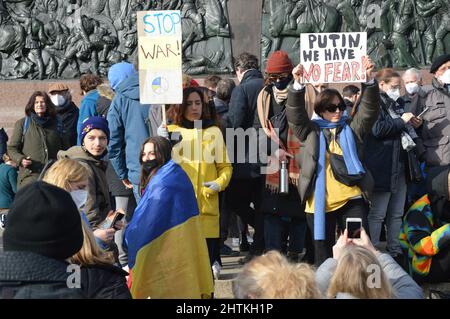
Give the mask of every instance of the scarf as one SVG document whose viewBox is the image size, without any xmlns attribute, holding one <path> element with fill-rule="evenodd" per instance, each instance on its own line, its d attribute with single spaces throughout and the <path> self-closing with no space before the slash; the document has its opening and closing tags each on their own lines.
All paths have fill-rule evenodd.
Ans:
<svg viewBox="0 0 450 319">
<path fill-rule="evenodd" d="M 415 148 L 416 146 L 415 142 L 412 140 L 418 138 L 417 134 L 411 124 L 405 124 L 406 131 L 401 131 L 401 141 L 402 147 L 405 151 L 409 151 Z M 401 115 L 405 112 L 403 107 L 396 102 L 391 99 L 387 99 L 387 95 L 385 96 L 381 95 L 385 98 L 385 103 L 388 104 L 388 112 L 390 116 L 394 119 L 401 118 Z M 398 106 L 395 108 L 394 110 L 394 106 Z"/>
<path fill-rule="evenodd" d="M 49 123 L 51 119 L 49 116 L 47 116 L 39 117 L 36 113 L 32 112 L 31 115 L 32 120 L 39 126 L 44 127 L 46 127 Z"/>
<path fill-rule="evenodd" d="M 272 87 L 272 88 L 274 96 L 275 99 L 278 104 L 280 104 L 287 100 L 288 94 L 288 87 L 282 90 L 277 89 L 274 84 Z"/>
<path fill-rule="evenodd" d="M 195 122 L 184 119 L 182 119 L 180 126 L 187 129 L 194 129 L 195 127 Z M 215 126 L 215 124 L 213 120 L 205 119 L 203 120 L 201 120 L 201 128 L 204 129 L 214 126 Z"/>
<path fill-rule="evenodd" d="M 343 126 L 338 141 L 343 153 L 343 156 L 347 170 L 349 175 L 363 174 L 365 171 L 358 157 L 355 140 L 354 139 L 353 132 L 349 125 L 346 123 L 347 117 L 346 115 L 342 116 L 339 122 L 333 123 L 323 119 L 314 113 L 311 120 L 317 124 L 320 128 L 319 141 L 319 159 L 317 165 L 317 173 L 315 185 L 314 200 L 314 240 L 325 240 L 325 208 L 326 186 L 325 174 L 326 156 L 326 140 L 323 131 L 325 129 L 331 129 Z"/>
<path fill-rule="evenodd" d="M 289 154 L 293 156 L 292 158 L 288 158 L 288 171 L 290 184 L 297 186 L 299 181 L 300 171 L 297 161 L 295 160 L 295 156 L 300 152 L 300 142 L 293 132 L 290 128 L 288 130 L 287 145 L 282 142 L 278 136 L 269 119 L 268 120 L 269 115 L 271 95 L 269 92 L 263 89 L 258 97 L 257 109 L 260 122 L 264 131 L 268 138 L 275 142 L 282 149 Z M 275 173 L 271 174 L 266 174 L 265 187 L 272 193 L 278 193 L 280 181 L 279 169 L 277 169 Z M 279 160 L 273 155 L 269 156 L 267 165 L 270 167 L 274 167 L 279 168 L 281 166 Z"/>
</svg>

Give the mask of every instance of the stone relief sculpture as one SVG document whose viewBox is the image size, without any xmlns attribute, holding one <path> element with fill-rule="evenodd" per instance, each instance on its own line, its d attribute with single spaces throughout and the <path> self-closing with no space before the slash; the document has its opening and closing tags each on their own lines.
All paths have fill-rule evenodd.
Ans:
<svg viewBox="0 0 450 319">
<path fill-rule="evenodd" d="M 450 2 L 446 0 L 338 0 L 325 1 L 320 0 L 267 0 L 263 1 L 262 16 L 261 53 L 263 64 L 271 52 L 282 49 L 288 52 L 296 64 L 299 62 L 299 34 L 313 32 L 367 32 L 368 38 L 368 53 L 377 64 L 386 67 L 406 68 L 411 67 L 422 67 L 430 64 L 433 58 L 450 50 Z"/>
<path fill-rule="evenodd" d="M 190 74 L 231 73 L 233 69 L 230 31 L 227 4 L 227 0 L 60 0 L 0 0 L 0 79 L 22 79 L 75 78 L 85 73 L 93 73 L 105 76 L 110 65 L 124 59 L 134 61 L 138 42 L 136 20 L 136 12 L 143 10 L 181 10 L 182 15 L 183 33 L 184 71 Z"/>
</svg>

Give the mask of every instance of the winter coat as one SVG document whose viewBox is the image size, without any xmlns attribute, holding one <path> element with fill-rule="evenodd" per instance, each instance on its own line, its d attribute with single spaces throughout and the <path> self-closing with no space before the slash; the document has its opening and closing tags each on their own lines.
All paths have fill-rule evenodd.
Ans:
<svg viewBox="0 0 450 319">
<path fill-rule="evenodd" d="M 117 267 L 112 265 L 94 265 L 96 266 L 81 267 L 81 289 L 86 297 L 90 299 L 132 299 L 131 295 L 126 282 L 126 277 L 128 273 Z"/>
<path fill-rule="evenodd" d="M 427 96 L 427 92 L 422 88 L 420 88 L 418 92 L 416 94 L 412 95 L 408 93 L 407 93 L 401 97 L 405 104 L 404 106 L 405 112 L 410 112 L 417 116 L 421 113 L 425 106 L 425 104 Z"/>
<path fill-rule="evenodd" d="M 364 153 L 365 163 L 373 175 L 375 183 L 374 187 L 374 191 L 381 192 L 396 192 L 397 190 L 400 174 L 405 171 L 405 166 L 406 154 L 401 145 L 401 134 L 405 129 L 405 122 L 400 118 L 393 119 L 387 112 L 391 104 L 394 110 L 400 106 L 383 92 L 380 97 L 381 97 L 379 105 L 380 112 L 377 120 L 373 125 L 371 132 L 367 135 L 367 139 L 365 144 Z"/>
<path fill-rule="evenodd" d="M 64 262 L 33 253 L 29 252 L 9 251 L 0 254 L 0 299 L 81 299 L 86 297 L 81 289 L 67 287 L 68 278 L 73 272 L 68 271 L 68 264 Z"/>
<path fill-rule="evenodd" d="M 298 139 L 302 142 L 299 154 L 296 158 L 299 164 L 300 170 L 300 177 L 298 185 L 298 189 L 302 202 L 305 202 L 313 193 L 315 186 L 315 181 L 317 173 L 317 164 L 319 156 L 319 126 L 310 120 L 305 107 L 305 90 L 295 90 L 289 85 L 288 98 L 286 108 L 286 113 L 289 125 Z M 359 158 L 363 163 L 363 146 L 366 136 L 377 117 L 379 112 L 379 91 L 377 81 L 371 84 L 362 84 L 362 91 L 359 109 L 353 119 L 349 119 L 348 123 L 353 131 L 357 148 Z M 373 182 L 371 174 L 367 172 L 358 186 L 360 187 L 366 200 L 370 199 L 370 194 Z"/>
<path fill-rule="evenodd" d="M 14 199 L 15 195 L 17 191 L 17 170 L 13 167 L 5 163 L 0 164 L 0 210 L 9 208 Z"/>
<path fill-rule="evenodd" d="M 119 178 L 123 180 L 127 178 L 135 185 L 139 185 L 140 170 L 139 155 L 141 145 L 148 137 L 157 135 L 156 131 L 162 121 L 161 116 L 161 109 L 160 105 L 144 105 L 139 103 L 139 78 L 138 73 L 131 75 L 120 83 L 116 90 L 116 94 L 112 101 L 107 117 L 109 128 L 111 133 L 109 144 L 109 158 Z"/>
<path fill-rule="evenodd" d="M 77 145 L 78 136 L 77 133 L 77 125 L 79 117 L 79 109 L 72 101 L 68 101 L 66 104 L 60 107 L 56 106 L 57 113 L 60 118 L 61 119 L 64 131 L 64 134 L 68 140 L 68 145 L 64 149 Z"/>
<path fill-rule="evenodd" d="M 218 127 L 214 126 L 202 129 L 189 129 L 176 125 L 168 125 L 168 132 L 179 132 L 183 140 L 174 146 L 172 154 L 173 160 L 180 165 L 187 174 L 193 185 L 197 199 L 200 215 L 200 221 L 205 238 L 219 238 L 219 193 L 210 193 L 209 189 L 202 184 L 206 182 L 216 182 L 220 187 L 220 191 L 223 191 L 229 184 L 232 174 L 232 167 L 229 161 L 226 148 L 221 131 Z M 203 154 L 201 158 L 193 158 L 197 154 Z M 209 154 L 214 157 L 208 159 Z"/>
<path fill-rule="evenodd" d="M 289 193 L 282 195 L 271 191 L 265 187 L 262 192 L 260 212 L 268 214 L 275 214 L 284 217 L 305 217 L 304 208 L 302 208 L 301 201 L 297 187 L 290 183 L 289 184 Z M 279 138 L 286 147 L 287 146 L 288 130 L 289 126 L 287 121 L 285 103 L 281 105 L 277 103 L 273 94 L 272 86 L 266 86 L 260 93 L 258 100 L 259 103 L 270 103 L 268 118 L 276 131 L 278 129 Z M 273 146 L 278 145 L 271 141 L 266 134 L 260 133 L 259 136 L 259 145 L 267 144 L 268 155 L 274 155 L 275 150 L 279 148 L 272 149 Z M 260 129 L 262 125 L 257 114 L 258 121 L 255 121 L 255 128 Z"/>
<path fill-rule="evenodd" d="M 79 161 L 88 171 L 88 196 L 85 208 L 85 213 L 94 231 L 102 221 L 106 218 L 108 213 L 111 209 L 110 200 L 106 175 L 106 170 L 107 162 L 95 158 L 86 151 L 80 146 L 75 146 L 65 151 L 60 151 L 58 154 L 58 159 L 64 158 L 68 158 Z"/>
<path fill-rule="evenodd" d="M 80 134 L 81 129 L 83 121 L 92 116 L 96 116 L 97 115 L 96 108 L 97 101 L 99 97 L 99 92 L 95 89 L 90 91 L 84 96 L 84 97 L 81 102 L 79 110 L 79 116 L 77 124 L 78 145 L 81 145 Z"/>
<path fill-rule="evenodd" d="M 244 131 L 253 127 L 257 108 L 257 98 L 264 85 L 263 77 L 260 71 L 255 69 L 249 69 L 244 75 L 239 85 L 233 90 L 229 104 L 228 119 L 227 118 L 228 123 L 227 127 L 236 129 L 241 127 Z M 249 144 L 246 140 L 245 147 L 245 163 L 238 163 L 237 143 L 235 143 L 235 158 L 233 166 L 234 170 L 233 178 L 241 179 L 256 178 L 260 176 L 260 169 L 258 164 L 254 163 L 250 163 L 249 154 Z"/>
<path fill-rule="evenodd" d="M 56 159 L 58 151 L 64 148 L 67 143 L 64 137 L 58 132 L 56 119 L 51 119 L 45 127 L 40 126 L 29 116 L 29 126 L 23 137 L 23 132 L 25 117 L 15 122 L 14 131 L 7 149 L 10 157 L 19 166 L 18 183 L 18 189 L 25 185 L 36 181 L 45 165 L 50 159 Z M 22 167 L 20 162 L 27 157 L 30 157 L 32 164 L 26 168 Z"/>
<path fill-rule="evenodd" d="M 444 166 L 450 164 L 450 127 L 449 123 L 450 119 L 450 93 L 437 79 L 433 78 L 432 82 L 433 88 L 428 94 L 424 105 L 430 109 L 422 116 L 423 122 L 421 129 L 421 136 L 426 152 L 426 162 L 427 166 Z"/>
<path fill-rule="evenodd" d="M 394 295 L 397 299 L 423 299 L 424 297 L 423 290 L 396 262 L 390 255 L 381 253 L 376 256 L 393 289 Z M 323 296 L 327 296 L 327 291 L 329 287 L 331 279 L 338 265 L 338 260 L 329 257 L 325 262 L 322 263 L 316 271 L 315 277 L 317 285 Z M 356 297 L 346 293 L 338 293 L 337 298 L 342 299 L 347 299 L 356 298 Z"/>
</svg>

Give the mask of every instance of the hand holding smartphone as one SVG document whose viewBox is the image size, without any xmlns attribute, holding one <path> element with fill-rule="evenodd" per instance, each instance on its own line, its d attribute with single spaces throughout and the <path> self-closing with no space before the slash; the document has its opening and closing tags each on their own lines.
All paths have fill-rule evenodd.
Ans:
<svg viewBox="0 0 450 319">
<path fill-rule="evenodd" d="M 125 215 L 123 212 L 117 211 L 113 211 L 115 212 L 110 213 L 105 220 L 101 223 L 99 227 L 103 229 L 115 228 L 114 226 L 116 222 L 117 222 L 123 219 Z"/>
<path fill-rule="evenodd" d="M 415 116 L 420 119 L 423 115 L 424 114 L 429 110 L 429 109 L 428 105 L 426 108 L 425 106 L 425 108 L 419 115 Z"/>
<path fill-rule="evenodd" d="M 348 238 L 352 238 L 353 239 L 362 237 L 361 236 L 362 222 L 361 218 L 347 218 L 346 221 L 346 228 L 348 232 Z"/>
</svg>

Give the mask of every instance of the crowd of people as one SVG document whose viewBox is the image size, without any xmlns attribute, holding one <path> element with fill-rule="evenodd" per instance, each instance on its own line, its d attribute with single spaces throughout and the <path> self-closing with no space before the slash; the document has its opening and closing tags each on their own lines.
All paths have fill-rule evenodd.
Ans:
<svg viewBox="0 0 450 319">
<path fill-rule="evenodd" d="M 264 70 L 259 70 L 259 61 L 253 54 L 242 53 L 235 60 L 237 83 L 231 78 L 208 76 L 201 87 L 193 78 L 183 76 L 183 103 L 165 106 L 140 104 L 137 66 L 124 61 L 110 67 L 107 80 L 88 73 L 79 79 L 83 98 L 78 108 L 73 102 L 69 87 L 63 83 L 51 83 L 46 91 L 33 92 L 10 137 L 0 130 L 2 161 L 0 168 L 0 229 L 4 251 L 0 252 L 0 298 L 214 298 L 214 280 L 219 279 L 222 266 L 221 256 L 235 256 L 245 252 L 240 261 L 244 266 L 234 283 L 235 298 L 424 298 L 420 283 L 450 282 L 450 120 L 450 54 L 437 57 L 429 70 L 433 77 L 431 86 L 423 86 L 419 69 L 410 69 L 402 74 L 392 69 L 377 70 L 370 58 L 364 57 L 365 83 L 346 86 L 341 92 L 324 83 L 304 84 L 302 64 L 294 66 L 286 51 L 275 51 L 269 57 Z M 350 218 L 360 219 L 361 229 L 358 238 L 349 237 L 346 221 Z M 225 243 L 229 237 L 238 237 L 239 252 Z M 66 270 L 75 269 L 75 278 Z"/>
</svg>

